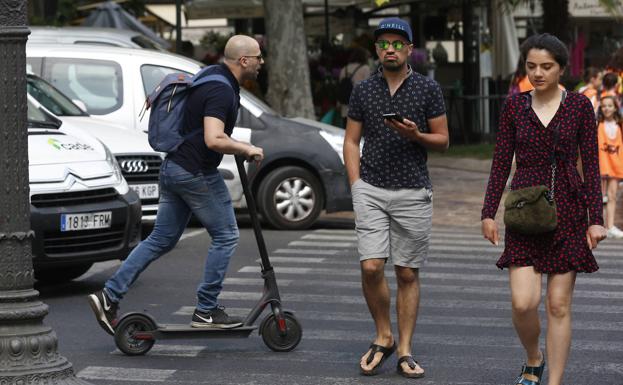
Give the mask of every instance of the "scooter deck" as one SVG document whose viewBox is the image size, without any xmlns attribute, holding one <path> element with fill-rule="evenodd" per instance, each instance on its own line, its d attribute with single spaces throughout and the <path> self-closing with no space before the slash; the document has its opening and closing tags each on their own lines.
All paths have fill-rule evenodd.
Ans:
<svg viewBox="0 0 623 385">
<path fill-rule="evenodd" d="M 165 339 L 173 339 L 184 338 L 188 339 L 199 338 L 245 338 L 249 336 L 251 332 L 257 329 L 257 326 L 242 326 L 230 329 L 216 328 L 196 328 L 186 324 L 158 324 L 156 330 L 150 331 L 144 331 L 138 332 L 135 336 L 135 338 L 142 339 L 154 339 L 158 340 Z M 144 338 L 149 336 L 152 338 Z"/>
</svg>

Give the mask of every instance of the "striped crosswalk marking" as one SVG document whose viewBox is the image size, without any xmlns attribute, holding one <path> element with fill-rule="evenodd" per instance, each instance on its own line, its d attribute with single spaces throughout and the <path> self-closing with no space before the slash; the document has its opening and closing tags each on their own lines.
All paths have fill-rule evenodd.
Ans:
<svg viewBox="0 0 623 385">
<path fill-rule="evenodd" d="M 296 350 L 285 355 L 269 353 L 256 332 L 244 349 L 222 345 L 215 349 L 210 343 L 157 342 L 148 355 L 174 358 L 178 357 L 271 363 L 282 365 L 307 365 L 311 362 L 349 368 L 343 375 L 318 373 L 314 375 L 274 373 L 247 373 L 245 381 L 232 372 L 217 368 L 215 375 L 223 385 L 246 383 L 260 384 L 293 383 L 304 385 L 327 384 L 355 385 L 363 383 L 357 372 L 356 362 L 370 341 L 373 326 L 361 289 L 361 273 L 358 260 L 356 232 L 351 229 L 318 229 L 303 234 L 283 247 L 269 250 L 285 309 L 293 309 L 303 326 L 303 341 Z M 423 292 L 414 343 L 420 352 L 425 352 L 423 359 L 429 373 L 455 371 L 462 368 L 468 373 L 502 373 L 510 378 L 517 374 L 523 351 L 512 326 L 507 271 L 501 271 L 494 266 L 504 247 L 490 245 L 477 231 L 457 229 L 434 229 L 431 237 L 428 262 L 420 273 Z M 602 270 L 596 274 L 579 275 L 574 295 L 574 340 L 566 377 L 580 380 L 569 385 L 584 385 L 591 374 L 613 378 L 623 376 L 623 364 L 616 358 L 623 355 L 623 342 L 620 338 L 606 339 L 603 335 L 616 335 L 623 330 L 623 303 L 623 243 L 605 242 L 594 252 Z M 228 314 L 245 317 L 261 296 L 263 283 L 259 266 L 248 263 L 228 273 L 220 298 L 227 307 Z M 157 371 L 141 380 L 132 380 L 143 375 L 140 371 L 133 378 L 121 370 L 102 367 L 88 367 L 79 372 L 79 377 L 94 380 L 106 378 L 107 381 L 164 382 L 175 384 L 206 384 L 211 382 L 202 374 L 188 370 Z M 418 380 L 418 384 L 433 385 L 502 385 L 502 381 L 475 381 L 473 376 L 456 381 L 431 378 Z M 178 308 L 172 315 L 186 323 L 196 307 L 191 304 Z M 592 363 L 588 369 L 579 360 L 597 353 L 606 354 L 611 358 Z M 389 263 L 386 267 L 386 277 L 395 302 L 396 281 L 392 267 Z M 396 376 L 378 376 L 373 383 L 383 385 L 396 384 Z M 475 349 L 485 354 L 475 361 L 471 355 L 462 354 Z M 544 299 L 539 310 L 544 321 Z M 257 323 L 271 311 L 269 305 Z M 395 325 L 396 317 L 393 310 L 390 318 Z M 193 382 L 197 378 L 205 378 L 205 382 Z"/>
<path fill-rule="evenodd" d="M 128 368 L 93 366 L 88 366 L 77 374 L 78 377 L 89 380 L 127 381 L 134 381 L 139 383 L 152 382 L 167 382 L 176 371 L 177 370 L 153 369 Z"/>
</svg>

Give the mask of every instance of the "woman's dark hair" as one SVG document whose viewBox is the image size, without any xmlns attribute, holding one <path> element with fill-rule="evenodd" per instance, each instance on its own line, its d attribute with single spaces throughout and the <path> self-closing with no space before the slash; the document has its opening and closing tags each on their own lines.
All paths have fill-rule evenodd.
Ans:
<svg viewBox="0 0 623 385">
<path fill-rule="evenodd" d="M 611 89 L 617 85 L 618 81 L 618 75 L 613 72 L 609 72 L 604 75 L 602 82 L 602 84 L 605 89 Z"/>
<path fill-rule="evenodd" d="M 568 65 L 569 55 L 567 48 L 564 43 L 555 36 L 548 33 L 542 33 L 544 34 L 532 35 L 522 43 L 520 50 L 522 59 L 525 63 L 528 54 L 531 49 L 545 50 L 550 53 L 561 68 L 565 68 Z"/>
<path fill-rule="evenodd" d="M 613 117 L 616 122 L 616 123 L 620 125 L 622 121 L 622 117 L 620 112 L 619 111 L 619 105 L 616 98 L 612 95 L 608 95 L 601 98 L 600 107 L 599 105 L 597 117 L 599 122 L 603 122 L 605 118 L 602 111 L 601 107 L 604 100 L 608 99 L 612 100 L 613 103 L 615 107 L 615 111 Z"/>
</svg>

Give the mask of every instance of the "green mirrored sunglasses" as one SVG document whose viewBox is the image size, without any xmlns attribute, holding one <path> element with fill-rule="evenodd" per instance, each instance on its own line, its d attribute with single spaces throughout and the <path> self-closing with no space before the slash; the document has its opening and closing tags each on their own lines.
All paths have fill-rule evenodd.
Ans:
<svg viewBox="0 0 623 385">
<path fill-rule="evenodd" d="M 391 44 L 393 46 L 395 50 L 400 51 L 403 47 L 407 45 L 408 44 L 400 40 L 396 40 L 390 43 L 389 41 L 385 40 L 379 40 L 375 43 L 378 48 L 379 48 L 383 50 L 387 50 Z"/>
</svg>

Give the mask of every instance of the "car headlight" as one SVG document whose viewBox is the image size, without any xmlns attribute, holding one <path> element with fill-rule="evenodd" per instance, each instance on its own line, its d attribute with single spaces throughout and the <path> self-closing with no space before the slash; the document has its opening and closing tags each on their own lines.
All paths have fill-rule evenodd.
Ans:
<svg viewBox="0 0 623 385">
<path fill-rule="evenodd" d="M 115 189 L 117 190 L 119 194 L 124 195 L 129 191 L 129 187 L 123 175 L 120 167 L 116 159 L 112 153 L 105 144 L 101 142 L 105 150 L 106 158 L 106 162 L 109 164 L 113 171 L 113 176 L 115 185 Z"/>
<path fill-rule="evenodd" d="M 338 134 L 327 131 L 320 129 L 319 133 L 325 140 L 337 153 L 343 165 L 344 163 L 343 152 L 344 134 Z"/>
</svg>

